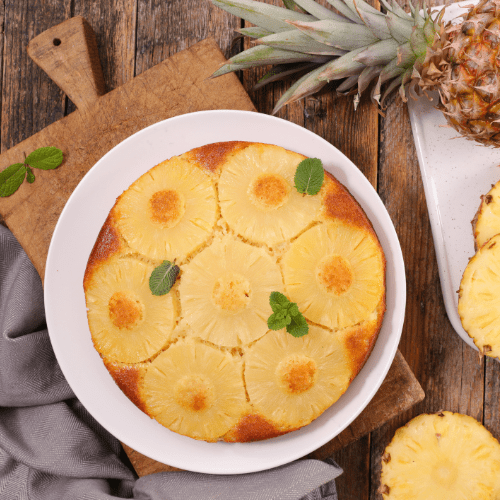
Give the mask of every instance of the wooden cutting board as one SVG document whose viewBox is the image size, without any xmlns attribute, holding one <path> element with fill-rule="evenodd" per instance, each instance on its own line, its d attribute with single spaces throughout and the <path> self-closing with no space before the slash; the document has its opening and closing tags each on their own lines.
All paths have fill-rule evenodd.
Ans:
<svg viewBox="0 0 500 500">
<path fill-rule="evenodd" d="M 26 251 L 43 280 L 46 259 L 51 237 L 59 216 L 68 198 L 87 171 L 107 152 L 130 135 L 158 121 L 189 112 L 214 109 L 256 110 L 236 76 L 232 73 L 214 80 L 207 78 L 226 60 L 214 40 L 207 39 L 169 58 L 113 91 L 106 93 L 95 37 L 91 28 L 82 17 L 75 17 L 48 30 L 31 41 L 28 48 L 29 55 L 69 97 L 77 105 L 77 110 L 0 155 L 0 170 L 14 163 L 23 161 L 24 157 L 37 148 L 50 145 L 60 148 L 64 155 L 63 164 L 56 170 L 35 172 L 36 180 L 32 185 L 25 182 L 13 196 L 0 199 L 0 215 Z M 424 393 L 399 351 L 387 377 L 369 407 L 342 433 L 310 456 L 325 458 L 333 452 L 366 434 L 423 399 Z M 124 447 L 139 475 L 173 468 L 154 461 L 125 446 Z M 75 238 L 79 231 L 75 227 Z"/>
</svg>

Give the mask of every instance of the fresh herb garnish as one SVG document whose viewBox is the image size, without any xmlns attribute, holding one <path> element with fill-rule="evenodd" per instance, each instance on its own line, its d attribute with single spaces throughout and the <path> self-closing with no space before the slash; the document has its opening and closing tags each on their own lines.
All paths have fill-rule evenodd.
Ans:
<svg viewBox="0 0 500 500">
<path fill-rule="evenodd" d="M 286 296 L 279 292 L 272 292 L 270 295 L 270 303 L 273 313 L 268 319 L 268 327 L 273 330 L 279 330 L 285 328 L 293 337 L 300 337 L 306 335 L 308 332 L 308 325 L 304 317 L 300 312 L 296 303 L 291 302 Z"/>
<path fill-rule="evenodd" d="M 180 269 L 177 265 L 166 260 L 162 264 L 154 269 L 149 280 L 149 285 L 150 289 L 153 294 L 159 296 L 167 294 L 171 289 L 175 282 Z"/>
<path fill-rule="evenodd" d="M 300 162 L 297 168 L 294 179 L 297 191 L 304 194 L 313 195 L 317 194 L 321 189 L 324 179 L 324 172 L 321 160 L 314 158 L 307 158 Z"/>
<path fill-rule="evenodd" d="M 55 169 L 63 162 L 63 154 L 61 150 L 55 147 L 43 147 L 35 150 L 25 159 L 24 163 L 16 163 L 8 167 L 0 172 L 0 197 L 6 197 L 12 195 L 21 185 L 26 177 L 27 183 L 34 183 L 35 177 L 32 168 L 36 168 L 44 170 Z"/>
</svg>

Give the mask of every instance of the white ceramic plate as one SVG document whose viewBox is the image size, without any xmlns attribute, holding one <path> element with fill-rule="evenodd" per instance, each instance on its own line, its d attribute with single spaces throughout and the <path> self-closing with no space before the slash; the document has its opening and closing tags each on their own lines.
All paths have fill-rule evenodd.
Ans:
<svg viewBox="0 0 500 500">
<path fill-rule="evenodd" d="M 447 313 L 451 323 L 458 334 L 467 344 L 476 349 L 475 345 L 463 328 L 458 313 L 458 291 L 462 275 L 469 260 L 475 253 L 471 222 L 479 206 L 481 195 L 487 193 L 493 184 L 500 180 L 500 149 L 489 148 L 459 136 L 458 132 L 448 127 L 443 114 L 434 108 L 434 104 L 423 97 L 415 101 L 409 99 L 410 118 L 420 166 L 432 230 L 438 265 L 443 296 Z M 452 20 L 467 10 L 461 6 L 477 2 L 466 1 L 447 7 L 445 19 Z"/>
<path fill-rule="evenodd" d="M 406 294 L 405 272 L 400 246 L 392 223 L 378 195 L 364 176 L 345 156 L 325 140 L 301 127 L 281 119 L 257 113 L 237 111 L 206 111 L 179 116 L 153 125 L 128 138 L 105 155 L 88 173 L 71 196 L 61 215 L 53 235 L 48 255 L 45 278 L 45 304 L 48 328 L 55 353 L 65 376 L 77 396 L 93 416 L 110 432 L 123 442 L 139 452 L 160 462 L 191 471 L 221 474 L 247 473 L 276 467 L 306 455 L 330 440 L 350 424 L 374 396 L 392 363 L 400 338 L 404 317 Z M 82 282 L 87 261 L 100 229 L 116 199 L 139 176 L 163 160 L 205 144 L 229 140 L 255 141 L 276 144 L 297 152 L 322 159 L 324 166 L 344 184 L 361 204 L 374 226 L 385 252 L 387 260 L 387 310 L 381 331 L 372 354 L 361 372 L 340 400 L 310 425 L 287 435 L 262 442 L 239 444 L 201 442 L 173 433 L 145 415 L 128 400 L 113 382 L 92 344 L 87 322 Z"/>
</svg>

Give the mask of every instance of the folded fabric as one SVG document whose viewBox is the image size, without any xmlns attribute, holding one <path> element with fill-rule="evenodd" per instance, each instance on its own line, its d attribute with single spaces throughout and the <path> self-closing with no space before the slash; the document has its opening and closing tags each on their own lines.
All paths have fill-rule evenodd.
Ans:
<svg viewBox="0 0 500 500">
<path fill-rule="evenodd" d="M 45 323 L 42 284 L 37 272 L 10 231 L 0 225 L 0 499 L 37 500 L 75 499 L 96 500 L 130 498 L 145 500 L 300 500 L 332 500 L 337 499 L 334 479 L 343 472 L 334 461 L 301 460 L 267 471 L 244 475 L 222 476 L 185 472 L 166 472 L 149 475 L 138 479 L 118 440 L 101 427 L 74 396 L 61 371 L 53 352 Z"/>
</svg>

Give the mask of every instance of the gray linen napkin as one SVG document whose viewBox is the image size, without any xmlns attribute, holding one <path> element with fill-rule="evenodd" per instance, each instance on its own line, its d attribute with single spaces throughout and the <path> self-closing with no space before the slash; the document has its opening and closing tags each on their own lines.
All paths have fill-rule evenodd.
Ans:
<svg viewBox="0 0 500 500">
<path fill-rule="evenodd" d="M 101 427 L 74 396 L 63 375 L 54 356 L 45 324 L 42 286 L 39 276 L 24 252 L 9 230 L 0 225 L 0 500 L 70 500 L 75 499 L 96 500 L 130 498 L 145 500 L 299 500 L 337 500 L 334 479 L 343 472 L 334 461 L 302 460 L 265 472 L 236 476 L 222 476 L 183 472 L 165 472 L 137 478 L 118 440 Z"/>
</svg>

